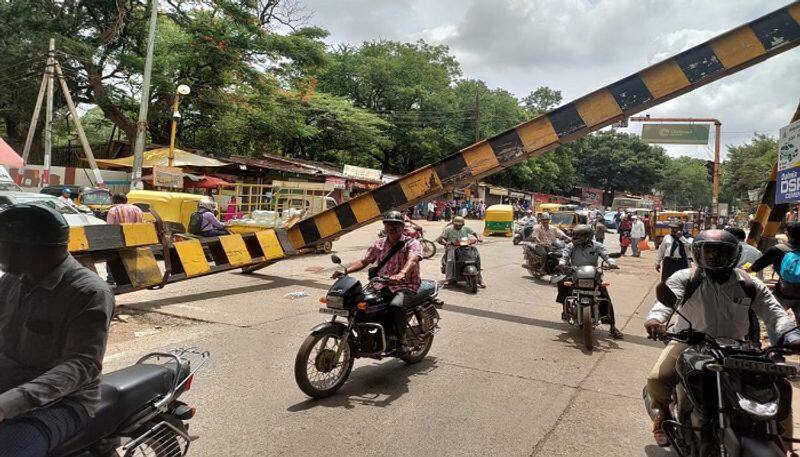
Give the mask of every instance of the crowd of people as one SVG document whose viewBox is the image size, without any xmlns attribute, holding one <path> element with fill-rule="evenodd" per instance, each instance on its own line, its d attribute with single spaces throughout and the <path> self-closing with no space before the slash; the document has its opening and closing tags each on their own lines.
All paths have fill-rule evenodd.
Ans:
<svg viewBox="0 0 800 457">
<path fill-rule="evenodd" d="M 431 221 L 451 221 L 453 217 L 458 216 L 468 219 L 484 219 L 487 206 L 483 200 L 460 199 L 446 200 L 441 200 L 438 199 L 420 203 L 408 209 L 410 218 L 417 220 L 421 219 Z"/>
</svg>

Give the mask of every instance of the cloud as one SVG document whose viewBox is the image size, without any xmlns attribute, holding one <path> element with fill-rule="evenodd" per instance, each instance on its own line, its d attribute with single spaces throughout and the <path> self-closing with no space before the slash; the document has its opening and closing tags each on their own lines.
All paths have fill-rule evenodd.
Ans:
<svg viewBox="0 0 800 457">
<path fill-rule="evenodd" d="M 331 30 L 330 43 L 354 43 L 379 38 L 412 41 L 422 38 L 432 43 L 448 45 L 462 66 L 464 77 L 484 80 L 491 86 L 504 88 L 521 97 L 542 84 L 562 91 L 567 102 L 631 74 L 645 67 L 785 5 L 787 0 L 716 0 L 712 1 L 690 0 L 490 0 L 338 0 L 307 0 L 317 14 L 313 21 Z M 800 50 L 796 49 L 650 110 L 651 115 L 718 117 L 723 123 L 723 144 L 739 144 L 749 138 L 753 131 L 776 134 L 778 129 L 787 123 L 800 98 Z M 671 147 L 667 149 L 673 154 L 687 153 L 702 157 L 709 149 Z"/>
</svg>

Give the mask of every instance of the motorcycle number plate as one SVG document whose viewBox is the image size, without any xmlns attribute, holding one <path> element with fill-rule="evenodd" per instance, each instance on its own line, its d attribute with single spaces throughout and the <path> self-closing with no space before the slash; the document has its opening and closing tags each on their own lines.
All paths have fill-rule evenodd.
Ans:
<svg viewBox="0 0 800 457">
<path fill-rule="evenodd" d="M 319 311 L 320 313 L 338 316 L 343 317 L 348 317 L 349 315 L 349 311 L 345 310 L 334 309 L 326 308 L 320 308 Z"/>
<path fill-rule="evenodd" d="M 764 373 L 782 376 L 792 376 L 796 374 L 797 370 L 794 366 L 784 364 L 770 363 L 729 357 L 724 359 L 723 364 L 724 367 L 729 369 Z"/>
</svg>

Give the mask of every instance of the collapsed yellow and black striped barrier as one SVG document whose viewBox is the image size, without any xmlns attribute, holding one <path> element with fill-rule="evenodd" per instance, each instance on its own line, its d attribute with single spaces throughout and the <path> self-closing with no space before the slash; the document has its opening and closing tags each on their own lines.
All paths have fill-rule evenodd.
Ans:
<svg viewBox="0 0 800 457">
<path fill-rule="evenodd" d="M 391 209 L 405 209 L 418 202 L 470 183 L 527 159 L 538 156 L 559 146 L 625 118 L 760 62 L 800 44 L 800 3 L 794 2 L 789 5 L 683 52 L 487 140 L 476 143 L 432 165 L 421 168 L 397 180 L 303 221 L 289 230 L 289 238 L 296 249 L 326 241 L 376 220 L 382 213 Z"/>
<path fill-rule="evenodd" d="M 158 230 L 158 224 L 150 223 L 71 227 L 69 249 L 73 256 L 85 265 L 93 267 L 94 263 L 105 262 L 116 283 L 114 291 L 119 294 L 141 289 L 162 287 L 169 283 L 229 270 L 238 269 L 254 271 L 284 257 L 300 253 L 290 242 L 285 230 L 270 229 L 248 234 L 233 234 L 224 236 L 173 241 L 171 233 Z"/>
</svg>

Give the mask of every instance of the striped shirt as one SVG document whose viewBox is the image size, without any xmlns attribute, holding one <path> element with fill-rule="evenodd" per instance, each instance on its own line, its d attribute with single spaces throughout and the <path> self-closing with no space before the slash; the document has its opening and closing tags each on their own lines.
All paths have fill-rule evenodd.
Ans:
<svg viewBox="0 0 800 457">
<path fill-rule="evenodd" d="M 127 204 L 119 204 L 112 207 L 107 214 L 106 221 L 109 224 L 138 223 L 143 221 L 143 214 L 140 208 L 134 205 L 125 203 Z"/>
</svg>

